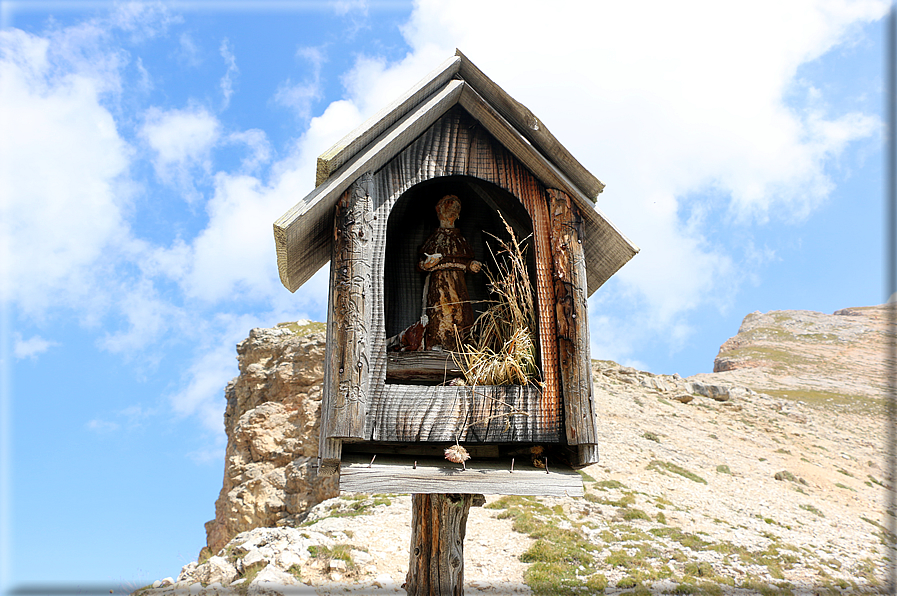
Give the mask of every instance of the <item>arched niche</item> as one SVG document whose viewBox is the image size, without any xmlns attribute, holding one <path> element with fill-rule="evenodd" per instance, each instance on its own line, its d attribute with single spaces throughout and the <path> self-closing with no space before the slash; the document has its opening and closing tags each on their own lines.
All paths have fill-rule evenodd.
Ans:
<svg viewBox="0 0 897 596">
<path fill-rule="evenodd" d="M 531 244 L 532 221 L 520 201 L 507 191 L 489 182 L 470 176 L 445 176 L 422 182 L 408 189 L 396 202 L 388 218 L 384 266 L 385 334 L 387 338 L 397 334 L 420 319 L 424 301 L 423 293 L 426 274 L 418 271 L 419 249 L 438 225 L 435 209 L 436 202 L 447 193 L 458 196 L 462 204 L 461 215 L 456 225 L 472 247 L 476 259 L 494 273 L 494 260 L 490 251 L 498 251 L 500 239 L 507 242 L 510 237 L 501 218 L 513 229 L 518 241 L 526 241 L 531 281 L 535 287 L 534 256 Z M 486 309 L 489 296 L 487 274 L 483 271 L 477 274 L 466 274 L 468 290 L 476 316 Z"/>
</svg>

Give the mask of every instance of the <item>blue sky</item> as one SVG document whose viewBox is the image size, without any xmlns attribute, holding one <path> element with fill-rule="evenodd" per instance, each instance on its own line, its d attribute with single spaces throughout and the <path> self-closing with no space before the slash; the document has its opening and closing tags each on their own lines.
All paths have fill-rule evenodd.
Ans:
<svg viewBox="0 0 897 596">
<path fill-rule="evenodd" d="M 750 311 L 784 309 L 834 310 L 883 302 L 882 35 L 886 2 L 699 3 L 565 3 L 547 12 L 541 2 L 196 2 L 167 3 L 0 2 L 0 303 L 2 307 L 2 586 L 39 582 L 140 584 L 176 573 L 198 554 L 222 479 L 224 386 L 237 372 L 234 346 L 254 327 L 325 316 L 327 280 L 322 271 L 293 295 L 279 285 L 271 223 L 313 188 L 316 156 L 460 49 L 491 78 L 535 113 L 582 163 L 608 186 L 597 205 L 643 251 L 590 299 L 592 354 L 663 374 L 709 372 L 718 349 Z"/>
</svg>

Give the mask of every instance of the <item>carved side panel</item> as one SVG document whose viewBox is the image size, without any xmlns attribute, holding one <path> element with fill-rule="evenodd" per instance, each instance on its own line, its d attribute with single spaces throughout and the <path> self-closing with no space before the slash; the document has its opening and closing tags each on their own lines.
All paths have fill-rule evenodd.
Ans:
<svg viewBox="0 0 897 596">
<path fill-rule="evenodd" d="M 559 190 L 549 189 L 548 193 L 556 307 L 557 343 L 565 407 L 565 422 L 568 445 L 594 444 L 598 440 L 592 387 L 587 308 L 586 272 L 582 232 L 582 218 L 576 206 L 567 194 Z"/>
<path fill-rule="evenodd" d="M 372 177 L 368 172 L 355 182 L 341 198 L 335 210 L 329 322 L 328 327 L 328 352 L 327 367 L 330 373 L 329 383 L 325 390 L 325 406 L 328 410 L 325 433 L 329 439 L 362 439 L 368 400 L 370 377 L 370 347 L 372 279 L 371 261 L 372 217 L 371 189 Z"/>
</svg>

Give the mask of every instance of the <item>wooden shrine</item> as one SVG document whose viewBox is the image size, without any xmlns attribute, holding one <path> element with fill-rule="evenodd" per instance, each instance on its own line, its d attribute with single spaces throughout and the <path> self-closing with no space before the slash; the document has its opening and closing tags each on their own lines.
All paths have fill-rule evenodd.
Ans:
<svg viewBox="0 0 897 596">
<path fill-rule="evenodd" d="M 570 469 L 597 462 L 599 441 L 590 364 L 587 298 L 639 251 L 593 206 L 604 185 L 583 168 L 537 119 L 458 52 L 410 91 L 337 143 L 318 159 L 316 188 L 273 224 L 281 282 L 293 292 L 330 260 L 330 290 L 318 473 L 340 472 L 341 489 L 362 492 L 582 495 L 581 478 Z M 487 274 L 496 239 L 508 239 L 527 239 L 526 269 L 535 291 L 535 350 L 539 376 L 536 382 L 506 385 L 459 385 L 462 373 L 445 334 L 438 336 L 434 327 L 465 328 L 471 313 L 457 310 L 436 320 L 432 297 L 442 284 L 477 315 L 491 299 Z M 464 447 L 472 458 L 462 465 L 445 461 L 444 448 L 457 444 Z"/>
</svg>

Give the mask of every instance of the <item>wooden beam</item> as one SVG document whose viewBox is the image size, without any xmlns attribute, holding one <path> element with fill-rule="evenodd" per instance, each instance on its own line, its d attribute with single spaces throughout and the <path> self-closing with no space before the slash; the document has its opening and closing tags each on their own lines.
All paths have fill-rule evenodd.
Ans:
<svg viewBox="0 0 897 596">
<path fill-rule="evenodd" d="M 316 186 L 321 184 L 351 158 L 374 140 L 397 121 L 435 92 L 439 91 L 458 71 L 462 59 L 456 55 L 447 60 L 399 98 L 378 112 L 327 150 L 317 159 Z"/>
<path fill-rule="evenodd" d="M 578 209 L 567 194 L 555 189 L 548 189 L 550 221 L 551 244 L 556 312 L 556 329 L 561 381 L 564 395 L 566 436 L 569 445 L 597 443 L 596 414 L 593 401 L 586 289 L 586 270 L 584 256 L 582 232 L 582 221 Z"/>
<path fill-rule="evenodd" d="M 327 415 L 321 433 L 327 439 L 363 439 L 369 391 L 370 367 L 371 303 L 367 297 L 371 295 L 372 233 L 371 174 L 367 173 L 360 177 L 344 194 L 335 210 L 331 286 L 328 321 L 328 337 L 325 360 L 329 375 L 329 384 L 324 387 L 324 399 L 322 403 Z"/>
<path fill-rule="evenodd" d="M 581 497 L 584 493 L 581 475 L 560 462 L 549 461 L 548 470 L 533 467 L 531 463 L 520 458 L 515 464 L 512 473 L 510 459 L 500 461 L 471 459 L 466 462 L 466 470 L 462 470 L 461 465 L 440 459 L 387 456 L 378 456 L 372 463 L 370 457 L 346 453 L 343 458 L 339 488 L 343 491 L 377 493 L 457 493 L 573 497 Z"/>
<path fill-rule="evenodd" d="M 279 274 L 282 282 L 290 291 L 294 291 L 312 276 L 330 257 L 330 245 L 332 238 L 332 209 L 341 194 L 363 173 L 377 170 L 423 132 L 458 101 L 463 85 L 462 81 L 449 81 L 443 88 L 403 117 L 363 150 L 355 155 L 324 182 L 275 222 L 274 229 Z"/>
</svg>

